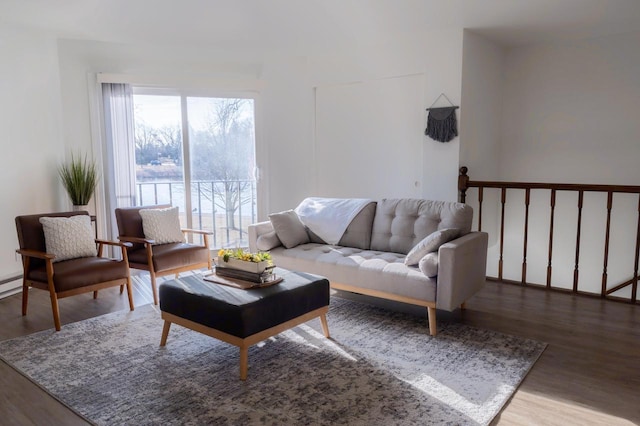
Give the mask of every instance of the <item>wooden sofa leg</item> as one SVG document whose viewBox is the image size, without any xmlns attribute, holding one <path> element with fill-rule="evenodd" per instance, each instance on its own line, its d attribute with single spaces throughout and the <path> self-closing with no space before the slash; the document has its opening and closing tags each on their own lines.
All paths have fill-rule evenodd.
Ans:
<svg viewBox="0 0 640 426">
<path fill-rule="evenodd" d="M 427 307 L 428 319 L 430 335 L 435 336 L 437 332 L 436 319 L 436 308 L 432 307 Z"/>
<path fill-rule="evenodd" d="M 167 320 L 165 320 L 162 333 L 161 339 L 160 346 L 165 346 L 167 341 L 168 335 L 170 330 L 171 322 Z"/>
</svg>

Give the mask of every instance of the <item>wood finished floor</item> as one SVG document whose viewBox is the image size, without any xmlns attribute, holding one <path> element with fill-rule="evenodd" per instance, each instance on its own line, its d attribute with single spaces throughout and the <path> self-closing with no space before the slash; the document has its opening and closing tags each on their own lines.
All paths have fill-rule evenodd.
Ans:
<svg viewBox="0 0 640 426">
<path fill-rule="evenodd" d="M 468 302 L 466 311 L 438 312 L 439 321 L 453 321 L 547 342 L 548 347 L 523 382 L 512 399 L 494 421 L 493 425 L 640 425 L 640 306 L 492 282 L 487 282 L 486 288 Z M 0 425 L 86 425 L 83 420 L 3 362 L 0 362 Z M 29 314 L 21 317 L 21 294 L 0 300 L 0 341 L 53 328 L 48 293 L 33 289 L 30 293 Z M 126 295 L 120 295 L 116 289 L 101 291 L 97 301 L 89 294 L 67 298 L 60 301 L 62 325 L 115 311 L 128 309 Z M 340 293 L 341 296 L 416 314 L 426 316 L 422 308 L 355 295 Z M 153 301 L 147 284 L 136 278 L 134 285 L 135 306 L 139 306 Z"/>
</svg>

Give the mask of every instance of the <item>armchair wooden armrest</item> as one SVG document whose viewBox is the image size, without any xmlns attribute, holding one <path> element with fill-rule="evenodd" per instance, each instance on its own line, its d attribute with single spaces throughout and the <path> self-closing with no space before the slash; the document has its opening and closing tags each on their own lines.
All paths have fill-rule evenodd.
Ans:
<svg viewBox="0 0 640 426">
<path fill-rule="evenodd" d="M 97 239 L 94 241 L 98 244 L 99 244 L 124 247 L 131 247 L 134 245 L 130 242 L 123 241 L 119 242 L 107 240 Z"/>
<path fill-rule="evenodd" d="M 118 239 L 122 242 L 132 243 L 147 244 L 155 244 L 155 240 L 151 239 L 137 237 L 119 236 Z"/>
<path fill-rule="evenodd" d="M 24 256 L 42 259 L 48 260 L 47 259 L 53 260 L 55 257 L 55 255 L 35 250 L 23 249 L 17 249 L 16 252 Z"/>
<path fill-rule="evenodd" d="M 208 239 L 209 235 L 213 235 L 213 232 L 205 230 L 200 230 L 194 229 L 184 228 L 180 230 L 185 234 L 188 233 L 200 235 L 202 236 L 203 240 L 204 247 L 209 247 L 209 241 Z"/>
<path fill-rule="evenodd" d="M 103 249 L 104 245 L 108 245 L 122 248 L 121 249 L 122 255 L 124 260 L 128 262 L 127 259 L 127 255 L 126 248 L 134 246 L 129 242 L 117 242 L 108 240 L 96 239 L 95 241 L 98 245 L 98 249 L 97 256 L 102 258 Z"/>
<path fill-rule="evenodd" d="M 180 230 L 184 233 L 190 233 L 202 235 L 211 235 L 214 233 L 211 231 L 203 230 L 184 228 L 183 228 Z"/>
</svg>

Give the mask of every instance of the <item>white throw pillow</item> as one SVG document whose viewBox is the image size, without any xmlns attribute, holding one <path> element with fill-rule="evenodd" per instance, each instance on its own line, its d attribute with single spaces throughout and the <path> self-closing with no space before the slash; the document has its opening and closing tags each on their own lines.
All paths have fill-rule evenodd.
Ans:
<svg viewBox="0 0 640 426">
<path fill-rule="evenodd" d="M 286 248 L 292 248 L 310 241 L 305 227 L 294 210 L 289 210 L 278 213 L 270 214 L 269 217 L 278 238 Z"/>
<path fill-rule="evenodd" d="M 69 217 L 41 217 L 39 220 L 43 227 L 45 242 L 46 252 L 55 255 L 54 262 L 84 257 L 97 256 L 95 239 L 89 215 L 77 215 Z"/>
<path fill-rule="evenodd" d="M 438 252 L 430 252 L 425 255 L 419 262 L 419 268 L 427 277 L 432 278 L 438 275 L 438 264 L 439 256 Z"/>
<path fill-rule="evenodd" d="M 139 212 L 142 219 L 143 231 L 146 239 L 154 240 L 156 244 L 177 243 L 184 242 L 184 235 L 181 230 L 178 207 L 171 207 L 162 209 L 141 209 Z"/>
<path fill-rule="evenodd" d="M 422 240 L 415 246 L 411 250 L 407 255 L 404 262 L 408 266 L 416 265 L 427 253 L 437 251 L 441 245 L 458 237 L 460 230 L 456 228 L 448 228 L 440 230 L 434 232 Z"/>
</svg>

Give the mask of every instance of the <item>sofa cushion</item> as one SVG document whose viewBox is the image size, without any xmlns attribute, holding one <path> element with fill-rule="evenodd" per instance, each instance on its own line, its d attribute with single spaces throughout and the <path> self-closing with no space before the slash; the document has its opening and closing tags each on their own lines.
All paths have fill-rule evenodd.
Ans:
<svg viewBox="0 0 640 426">
<path fill-rule="evenodd" d="M 208 248 L 198 245 L 187 243 L 169 243 L 167 244 L 153 245 L 153 264 L 155 272 L 160 272 L 181 267 L 185 265 L 191 265 L 199 263 L 205 264 L 209 261 Z M 131 250 L 128 254 L 128 259 L 131 264 L 140 264 L 145 265 L 148 263 L 146 249 Z"/>
<path fill-rule="evenodd" d="M 459 229 L 451 228 L 436 231 L 426 237 L 413 247 L 407 255 L 404 262 L 407 265 L 417 265 L 426 254 L 437 251 L 441 245 L 454 239 L 457 238 L 460 233 Z"/>
<path fill-rule="evenodd" d="M 461 203 L 415 199 L 383 199 L 378 202 L 373 223 L 371 246 L 371 250 L 385 251 L 406 254 L 419 242 L 427 236 L 440 229 L 453 228 L 461 229 L 460 236 L 465 235 L 470 232 L 473 213 L 472 207 Z"/>
<path fill-rule="evenodd" d="M 291 248 L 309 242 L 309 238 L 305 226 L 300 220 L 297 214 L 292 210 L 288 210 L 282 212 L 270 214 L 269 217 L 278 238 L 286 248 Z"/>
<path fill-rule="evenodd" d="M 145 238 L 153 240 L 157 244 L 177 243 L 184 242 L 184 235 L 182 232 L 179 217 L 179 208 L 177 207 L 161 208 L 140 209 L 139 213 L 142 219 L 142 224 Z"/>
<path fill-rule="evenodd" d="M 93 284 L 102 283 L 114 280 L 126 279 L 129 275 L 129 270 L 126 262 L 102 257 L 85 257 L 81 258 L 72 259 L 60 262 L 55 265 L 55 273 L 53 278 L 54 286 L 57 292 L 71 290 Z M 47 273 L 45 265 L 29 271 L 28 279 L 41 282 L 47 282 Z"/>
<path fill-rule="evenodd" d="M 94 233 L 92 229 L 91 220 L 88 215 L 78 215 L 69 217 L 41 217 L 39 220 L 42 225 L 47 253 L 55 255 L 53 262 L 58 262 L 71 259 L 96 256 L 97 254 Z"/>
<path fill-rule="evenodd" d="M 405 297 L 432 301 L 436 301 L 436 279 L 428 277 L 417 268 L 404 265 L 404 255 L 393 253 L 337 246 L 308 243 L 289 249 L 278 247 L 270 251 L 275 264 L 287 269 L 307 272 L 324 276 L 328 278 L 330 282 L 348 284 Z"/>
<path fill-rule="evenodd" d="M 439 256 L 438 252 L 431 252 L 426 254 L 423 258 L 421 258 L 418 264 L 420 270 L 428 277 L 432 278 L 438 276 L 438 270 Z"/>
</svg>

